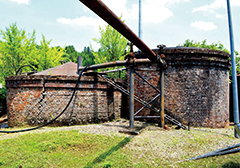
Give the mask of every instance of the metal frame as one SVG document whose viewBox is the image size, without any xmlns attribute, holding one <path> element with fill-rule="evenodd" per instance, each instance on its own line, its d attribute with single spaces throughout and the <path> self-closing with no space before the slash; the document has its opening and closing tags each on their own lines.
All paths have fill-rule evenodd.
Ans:
<svg viewBox="0 0 240 168">
<path fill-rule="evenodd" d="M 131 104 L 131 106 L 129 110 L 130 117 L 129 122 L 129 128 L 132 129 L 134 128 L 134 119 L 143 119 L 160 118 L 160 121 L 159 126 L 164 127 L 164 119 L 166 119 L 174 124 L 175 124 L 184 129 L 187 129 L 183 124 L 164 113 L 164 70 L 161 71 L 160 80 L 160 90 L 153 86 L 153 85 L 140 75 L 142 80 L 149 84 L 151 87 L 155 89 L 158 94 L 151 100 L 148 102 L 146 102 L 134 94 L 134 74 L 139 75 L 134 68 L 134 64 L 131 64 L 131 66 L 127 65 L 126 64 L 126 68 L 119 69 L 108 71 L 104 71 L 104 73 L 109 73 L 126 70 L 130 71 L 130 69 L 134 72 L 129 73 L 129 75 L 131 74 L 132 75 L 131 82 L 133 84 L 127 85 L 129 89 L 129 90 L 126 89 L 116 83 L 105 75 L 101 73 L 98 74 L 98 76 L 123 93 L 131 97 L 130 100 L 129 104 Z M 136 115 L 146 107 L 150 109 L 159 115 L 153 116 L 138 116 Z M 158 109 L 151 105 L 152 101 L 160 97 L 160 109 Z M 135 101 L 143 105 L 143 107 L 136 112 L 134 114 L 134 101 Z M 139 69 L 136 70 L 139 71 Z"/>
</svg>

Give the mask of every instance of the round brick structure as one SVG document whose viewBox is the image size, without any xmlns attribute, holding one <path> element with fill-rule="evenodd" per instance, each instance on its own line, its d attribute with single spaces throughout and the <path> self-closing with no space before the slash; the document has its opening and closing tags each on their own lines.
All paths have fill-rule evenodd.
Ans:
<svg viewBox="0 0 240 168">
<path fill-rule="evenodd" d="M 78 78 L 78 76 L 56 75 L 58 76 L 50 75 L 31 75 L 27 76 L 15 76 L 6 78 L 8 115 L 8 124 L 11 128 L 12 126 L 31 125 L 38 125 L 46 123 L 57 116 L 66 106 L 72 94 Z M 96 76 L 82 76 L 71 104 L 67 109 L 65 113 L 53 123 L 57 125 L 71 125 L 76 124 L 97 123 L 119 118 L 121 110 L 121 92 L 116 90 L 106 82 Z M 116 79 L 115 82 L 122 82 Z M 75 73 L 76 69 L 74 69 Z"/>
<path fill-rule="evenodd" d="M 165 89 L 164 99 L 165 113 L 185 124 L 190 124 L 193 126 L 219 128 L 228 127 L 229 123 L 229 70 L 231 65 L 229 60 L 230 54 L 222 51 L 199 48 L 179 47 L 175 47 L 169 48 L 167 47 L 160 50 L 157 49 L 153 51 L 159 55 L 164 54 L 168 67 L 164 73 L 164 91 Z M 160 88 L 160 70 L 157 63 L 150 63 L 138 65 L 134 69 L 144 69 L 144 71 L 137 71 L 141 75 L 156 87 Z M 149 100 L 158 94 L 148 85 L 143 85 L 143 83 L 135 74 L 135 94 L 143 99 Z M 147 56 L 140 52 L 135 54 L 136 58 L 147 58 Z M 146 109 L 139 115 L 151 115 L 152 112 L 148 109 Z M 136 103 L 134 109 L 138 109 L 142 106 Z M 154 104 L 159 107 L 159 102 Z"/>
</svg>

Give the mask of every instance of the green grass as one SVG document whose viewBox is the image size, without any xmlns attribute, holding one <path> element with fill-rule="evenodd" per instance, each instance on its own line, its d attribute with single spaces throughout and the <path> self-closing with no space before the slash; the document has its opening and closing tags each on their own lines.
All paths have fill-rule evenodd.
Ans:
<svg viewBox="0 0 240 168">
<path fill-rule="evenodd" d="M 111 162 L 107 163 L 104 162 L 106 158 L 110 155 L 114 155 L 114 152 L 124 146 L 131 139 L 123 137 L 105 136 L 101 135 L 79 134 L 78 131 L 57 131 L 53 132 L 34 134 L 36 133 L 30 134 L 30 133 L 20 136 L 16 138 L 3 140 L 0 141 L 0 167 L 20 167 L 18 166 L 27 167 L 91 167 L 96 166 L 99 164 L 104 166 L 104 164 L 111 164 Z M 119 159 L 123 159 L 126 157 L 118 153 L 115 157 Z"/>
<path fill-rule="evenodd" d="M 83 167 L 88 168 L 131 167 L 137 168 L 154 167 L 219 167 L 226 168 L 231 167 L 233 168 L 240 167 L 240 153 L 233 154 L 198 160 L 178 163 L 178 161 L 209 152 L 223 147 L 227 145 L 231 145 L 240 142 L 231 135 L 218 134 L 218 133 L 195 130 L 191 131 L 178 130 L 166 131 L 162 130 L 152 131 L 145 130 L 139 136 L 119 135 L 113 135 L 109 136 L 105 135 L 97 135 L 82 133 L 76 130 L 69 131 L 56 131 L 41 133 L 28 133 L 9 139 L 0 140 L 0 167 L 17 167 L 22 166 L 23 168 L 27 167 L 43 167 Z"/>
</svg>

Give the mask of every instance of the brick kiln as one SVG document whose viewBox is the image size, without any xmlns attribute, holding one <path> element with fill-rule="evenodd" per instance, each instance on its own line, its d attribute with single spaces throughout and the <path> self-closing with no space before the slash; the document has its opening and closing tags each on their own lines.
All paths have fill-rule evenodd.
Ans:
<svg viewBox="0 0 240 168">
<path fill-rule="evenodd" d="M 182 122 L 185 124 L 190 124 L 195 126 L 219 128 L 228 127 L 229 123 L 229 74 L 230 64 L 229 59 L 230 55 L 225 52 L 207 49 L 179 47 L 175 47 L 171 48 L 165 48 L 160 52 L 165 55 L 168 66 L 164 73 L 164 88 L 165 92 L 164 99 L 165 113 Z M 156 87 L 160 88 L 160 70 L 156 63 L 148 63 L 146 64 L 138 64 L 134 69 L 144 69 L 144 71 L 138 71 L 142 76 Z M 157 93 L 148 85 L 144 85 L 137 75 L 135 77 L 135 89 L 134 91 L 136 95 L 147 101 L 154 97 Z M 146 108 L 140 115 L 151 115 L 152 111 Z M 136 53 L 136 58 L 147 58 L 146 54 L 140 53 Z M 135 109 L 141 108 L 141 105 L 135 103 Z M 154 50 L 155 54 L 160 50 Z M 159 102 L 155 105 L 159 106 Z"/>
<path fill-rule="evenodd" d="M 77 64 L 70 62 L 60 66 L 28 76 L 15 76 L 6 78 L 7 96 L 8 116 L 9 126 L 34 125 L 42 124 L 47 122 L 58 115 L 64 108 L 67 104 L 71 96 L 78 77 L 76 74 L 77 68 Z M 105 121 L 118 118 L 120 117 L 121 99 L 121 94 L 119 91 L 115 90 L 104 81 L 96 76 L 83 76 L 77 90 L 72 102 L 66 112 L 61 117 L 56 120 L 55 124 L 62 125 L 80 124 Z M 116 82 L 120 82 L 118 79 Z"/>
</svg>

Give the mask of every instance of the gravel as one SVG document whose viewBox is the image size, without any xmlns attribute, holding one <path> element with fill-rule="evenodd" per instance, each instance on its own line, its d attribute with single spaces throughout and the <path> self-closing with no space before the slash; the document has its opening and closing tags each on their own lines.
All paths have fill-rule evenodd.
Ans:
<svg viewBox="0 0 240 168">
<path fill-rule="evenodd" d="M 170 126 L 171 130 L 168 131 L 164 129 L 160 128 L 155 124 L 148 123 L 136 121 L 134 123 L 135 128 L 134 131 L 139 132 L 139 135 L 132 135 L 131 132 L 128 132 L 129 121 L 124 119 L 115 120 L 115 121 L 99 124 L 94 124 L 77 126 L 57 127 L 47 127 L 37 130 L 28 133 L 38 133 L 54 131 L 60 131 L 77 130 L 81 133 L 100 134 L 110 136 L 117 136 L 128 137 L 132 140 L 121 149 L 127 153 L 134 153 L 131 156 L 133 161 L 137 163 L 140 162 L 146 162 L 157 167 L 169 161 L 174 162 L 184 159 L 204 154 L 211 151 L 235 144 L 240 143 L 239 139 L 234 138 L 234 132 L 233 127 L 226 129 L 195 128 L 191 126 L 191 131 L 183 130 L 177 130 L 175 126 Z M 5 139 L 14 138 L 20 135 L 26 134 L 26 132 L 22 133 L 12 134 L 0 134 L 0 140 Z M 124 131 L 129 133 L 119 133 Z M 171 167 L 174 167 L 174 165 L 167 165 Z M 160 160 L 165 162 L 163 163 L 158 161 Z"/>
</svg>

